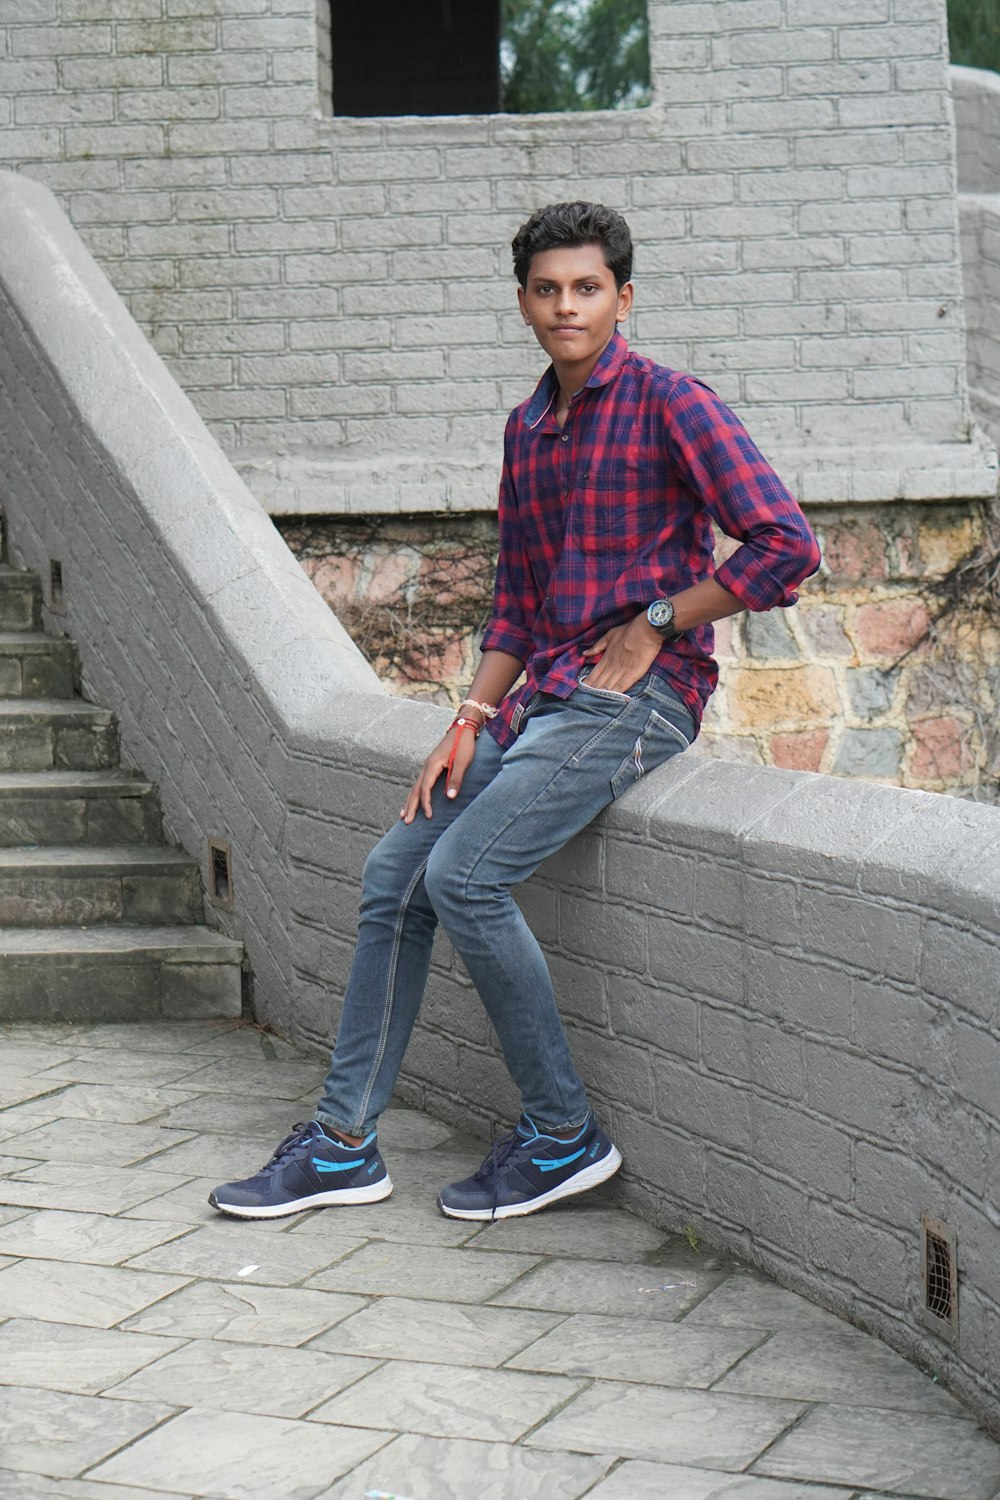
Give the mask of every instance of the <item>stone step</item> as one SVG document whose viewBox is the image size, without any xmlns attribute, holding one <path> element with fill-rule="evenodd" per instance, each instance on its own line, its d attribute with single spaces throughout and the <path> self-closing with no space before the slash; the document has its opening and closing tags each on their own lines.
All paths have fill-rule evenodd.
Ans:
<svg viewBox="0 0 1000 1500">
<path fill-rule="evenodd" d="M 109 711 L 77 699 L 0 699 L 0 771 L 62 769 L 93 770 L 114 767 L 118 762 L 118 740 L 115 716 Z"/>
<path fill-rule="evenodd" d="M 42 595 L 40 581 L 36 574 L 16 569 L 7 564 L 0 564 L 0 631 L 37 631 L 41 624 Z"/>
<path fill-rule="evenodd" d="M 76 658 L 74 643 L 65 638 L 55 638 L 33 632 L 0 630 L 0 697 L 43 699 L 72 698 L 75 692 Z"/>
<path fill-rule="evenodd" d="M 124 771 L 49 771 L 0 772 L 0 847 L 32 845 L 146 845 L 162 841 L 160 806 L 157 792 L 150 782 Z"/>
<path fill-rule="evenodd" d="M 189 927 L 95 927 L 84 931 L 62 928 L 0 928 L 0 1021 L 69 1022 L 129 1022 L 162 1018 L 177 1019 L 232 1017 L 241 1015 L 241 945 L 207 928 Z"/>
<path fill-rule="evenodd" d="M 100 847 L 0 848 L 0 925 L 29 927 L 125 923 L 141 926 L 195 924 L 205 921 L 198 865 L 182 851 L 164 845 L 156 848 Z"/>
</svg>

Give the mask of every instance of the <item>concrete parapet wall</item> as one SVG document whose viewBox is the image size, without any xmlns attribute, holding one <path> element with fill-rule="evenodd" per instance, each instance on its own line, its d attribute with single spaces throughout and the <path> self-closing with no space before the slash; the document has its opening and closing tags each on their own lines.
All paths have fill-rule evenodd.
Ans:
<svg viewBox="0 0 1000 1500">
<path fill-rule="evenodd" d="M 995 1253 L 1000 1150 L 996 1080 L 1000 1063 L 1000 812 L 970 803 L 786 771 L 683 760 L 653 775 L 524 886 L 523 903 L 548 950 L 581 1070 L 627 1157 L 618 1192 L 641 1213 L 729 1248 L 924 1362 L 1000 1432 L 1000 1264 Z M 235 910 L 219 920 L 246 942 L 255 969 L 258 1014 L 301 1042 L 328 1045 L 352 948 L 360 866 L 444 721 L 444 710 L 389 698 L 357 655 L 43 189 L 12 176 L 0 177 L 0 221 L 18 228 L 0 242 L 0 480 L 14 557 L 46 576 L 50 557 L 62 560 L 67 612 L 48 621 L 78 638 L 87 688 L 120 714 L 125 755 L 160 783 L 167 828 L 201 859 L 207 834 L 233 841 Z M 444 1116 L 486 1125 L 516 1108 L 474 992 L 442 940 L 401 1085 L 405 1094 Z M 944 1218 L 958 1233 L 961 1321 L 956 1347 L 924 1331 L 918 1318 L 920 1214 Z"/>
<path fill-rule="evenodd" d="M 697 373 L 747 415 L 752 431 L 799 494 L 819 501 L 985 497 L 996 485 L 968 431 L 950 95 L 945 57 L 945 0 L 874 0 L 835 7 L 813 0 L 649 0 L 653 103 L 646 110 L 529 116 L 334 118 L 319 107 L 329 81 L 329 47 L 313 0 L 161 1 L 39 0 L 0 9 L 0 160 L 47 182 L 257 496 L 276 514 L 493 508 L 503 417 L 541 370 L 539 353 L 516 313 L 508 244 L 519 222 L 543 201 L 580 196 L 604 199 L 626 211 L 639 242 L 633 340 L 656 359 Z"/>
</svg>

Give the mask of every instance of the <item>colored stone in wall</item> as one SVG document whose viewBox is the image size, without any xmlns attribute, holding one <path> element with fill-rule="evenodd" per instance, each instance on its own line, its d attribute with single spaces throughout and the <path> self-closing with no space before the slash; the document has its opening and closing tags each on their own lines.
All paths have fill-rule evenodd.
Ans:
<svg viewBox="0 0 1000 1500">
<path fill-rule="evenodd" d="M 695 753 L 738 762 L 829 773 L 1000 800 L 1000 628 L 980 611 L 965 609 L 960 585 L 956 607 L 941 615 L 941 584 L 978 545 L 988 545 L 988 516 L 963 505 L 896 505 L 810 509 L 825 551 L 821 572 L 803 586 L 798 606 L 724 620 L 715 627 L 721 686 L 710 703 Z M 280 522 L 284 535 L 321 592 L 394 692 L 453 705 L 459 702 L 478 664 L 478 639 L 489 612 L 497 545 L 495 518 L 478 514 L 309 519 Z"/>
</svg>

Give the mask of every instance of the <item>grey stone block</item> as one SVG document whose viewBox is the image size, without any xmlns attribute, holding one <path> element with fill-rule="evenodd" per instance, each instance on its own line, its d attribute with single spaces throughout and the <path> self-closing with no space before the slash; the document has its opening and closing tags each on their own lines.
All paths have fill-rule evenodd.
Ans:
<svg viewBox="0 0 1000 1500">
<path fill-rule="evenodd" d="M 782 1255 L 800 1258 L 806 1253 L 808 1196 L 802 1189 L 763 1173 L 758 1167 L 710 1149 L 705 1157 L 706 1197 L 710 1203 L 713 1223 L 728 1221 L 732 1231 L 739 1233 L 749 1232 L 755 1247 L 776 1246 Z"/>
<path fill-rule="evenodd" d="M 700 1007 L 687 997 L 653 983 L 628 976 L 613 976 L 608 979 L 608 1013 L 612 1032 L 652 1044 L 660 1051 L 694 1060 L 698 1057 L 698 1016 Z"/>
<path fill-rule="evenodd" d="M 701 1013 L 701 1061 L 711 1072 L 740 1080 L 765 1089 L 786 1100 L 800 1099 L 804 1096 L 805 1078 L 801 1041 L 775 1026 L 750 1021 L 745 1015 L 704 1006 Z"/>
<path fill-rule="evenodd" d="M 875 974 L 905 981 L 912 980 L 916 975 L 921 935 L 921 918 L 916 914 L 874 905 L 869 901 L 806 887 L 801 893 L 801 942 L 806 950 L 840 959 L 844 964 L 865 968 Z"/>
<path fill-rule="evenodd" d="M 780 1024 L 794 1030 L 820 1032 L 836 1038 L 849 1039 L 851 1032 L 851 977 L 839 969 L 754 947 L 747 952 L 747 1004 L 754 1012 L 775 1018 Z"/>
<path fill-rule="evenodd" d="M 814 1201 L 809 1206 L 809 1256 L 812 1264 L 822 1271 L 830 1272 L 842 1281 L 892 1307 L 906 1307 L 917 1282 L 919 1270 L 915 1234 L 908 1244 L 899 1233 L 889 1233 L 873 1224 L 839 1212 L 833 1207 Z"/>
<path fill-rule="evenodd" d="M 837 1123 L 828 1123 L 800 1110 L 792 1112 L 786 1105 L 755 1095 L 752 1105 L 753 1140 L 749 1155 L 788 1179 L 846 1201 L 850 1198 L 852 1181 L 851 1160 L 852 1136 Z"/>
<path fill-rule="evenodd" d="M 807 1082 L 807 1099 L 811 1108 L 828 1117 L 876 1139 L 905 1144 L 910 1138 L 910 1123 L 924 1087 L 910 1072 L 879 1065 L 869 1059 L 808 1041 L 804 1045 Z"/>
<path fill-rule="evenodd" d="M 705 996 L 740 1003 L 744 996 L 744 946 L 735 938 L 654 915 L 648 919 L 650 973 L 671 986 L 696 996 Z"/>
<path fill-rule="evenodd" d="M 851 708 L 856 717 L 866 720 L 872 720 L 885 713 L 889 708 L 900 673 L 873 667 L 847 669 L 846 678 Z"/>
<path fill-rule="evenodd" d="M 743 634 L 748 655 L 753 658 L 765 659 L 772 658 L 797 658 L 801 653 L 782 609 L 775 609 L 764 612 L 751 612 L 744 617 Z"/>
<path fill-rule="evenodd" d="M 985 939 L 973 932 L 932 919 L 927 921 L 924 932 L 921 971 L 921 985 L 926 994 L 945 999 L 986 1021 L 996 1018 L 1000 1004 L 1000 944 Z"/>
<path fill-rule="evenodd" d="M 659 1057 L 655 1062 L 657 1113 L 659 1118 L 674 1126 L 697 1134 L 707 1140 L 742 1150 L 749 1149 L 752 1135 L 751 1118 L 751 1096 L 749 1090 Z"/>
<path fill-rule="evenodd" d="M 895 780 L 899 775 L 902 763 L 903 741 L 901 731 L 889 728 L 870 729 L 845 729 L 838 744 L 833 769 L 835 775 Z"/>
</svg>

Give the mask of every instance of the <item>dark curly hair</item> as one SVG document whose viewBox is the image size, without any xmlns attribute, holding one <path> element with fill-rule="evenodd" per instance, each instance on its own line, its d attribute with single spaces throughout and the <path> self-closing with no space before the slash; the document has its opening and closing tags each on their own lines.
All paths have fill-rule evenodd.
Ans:
<svg viewBox="0 0 1000 1500">
<path fill-rule="evenodd" d="M 555 248 L 595 244 L 601 247 L 606 264 L 613 274 L 619 291 L 632 277 L 633 248 L 630 230 L 621 215 L 606 206 L 585 201 L 576 201 L 550 205 L 535 212 L 518 231 L 512 242 L 512 248 L 515 274 L 522 288 L 526 287 L 531 261 L 536 254 Z"/>
</svg>

